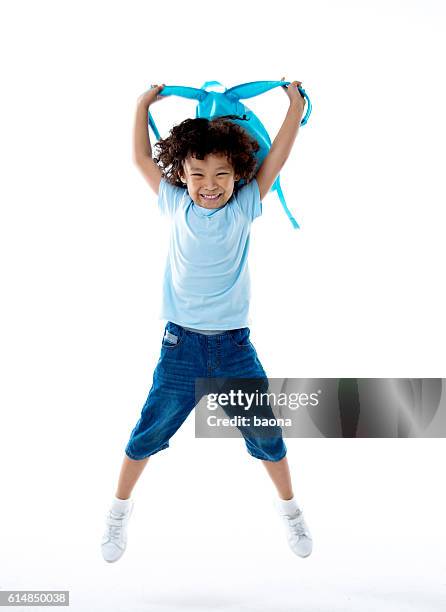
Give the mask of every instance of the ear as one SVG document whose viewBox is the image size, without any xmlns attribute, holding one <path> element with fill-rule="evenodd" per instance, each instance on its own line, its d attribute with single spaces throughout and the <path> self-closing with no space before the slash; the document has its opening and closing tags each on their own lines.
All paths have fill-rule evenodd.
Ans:
<svg viewBox="0 0 446 612">
<path fill-rule="evenodd" d="M 178 174 L 181 181 L 186 184 L 187 182 L 185 178 L 184 171 L 184 161 L 182 161 L 181 164 L 181 169 L 178 170 Z"/>
</svg>

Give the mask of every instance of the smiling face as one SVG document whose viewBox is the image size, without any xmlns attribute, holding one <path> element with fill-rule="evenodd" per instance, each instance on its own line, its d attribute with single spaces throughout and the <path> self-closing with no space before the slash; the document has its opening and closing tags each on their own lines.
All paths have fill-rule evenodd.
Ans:
<svg viewBox="0 0 446 612">
<path fill-rule="evenodd" d="M 203 160 L 200 160 L 195 157 L 188 156 L 183 163 L 184 175 L 180 177 L 183 183 L 187 184 L 187 188 L 190 196 L 194 202 L 200 206 L 210 209 L 220 208 L 226 204 L 233 194 L 234 182 L 239 179 L 234 173 L 234 169 L 224 154 L 207 154 Z"/>
</svg>

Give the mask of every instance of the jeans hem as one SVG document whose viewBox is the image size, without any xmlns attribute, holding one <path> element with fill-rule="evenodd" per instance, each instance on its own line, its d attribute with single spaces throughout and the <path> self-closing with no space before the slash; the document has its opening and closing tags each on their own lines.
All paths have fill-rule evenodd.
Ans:
<svg viewBox="0 0 446 612">
<path fill-rule="evenodd" d="M 273 458 L 261 457 L 254 454 L 250 451 L 248 449 L 248 453 L 253 457 L 261 460 L 265 460 L 275 462 L 277 462 L 281 460 L 286 456 L 287 452 L 286 450 L 283 456 L 278 459 Z"/>
<path fill-rule="evenodd" d="M 137 457 L 131 453 L 130 453 L 126 448 L 125 453 L 130 459 L 137 460 L 141 460 L 153 455 L 157 453 L 162 450 L 169 448 L 169 444 L 165 444 L 156 450 L 149 453 L 141 457 Z"/>
</svg>

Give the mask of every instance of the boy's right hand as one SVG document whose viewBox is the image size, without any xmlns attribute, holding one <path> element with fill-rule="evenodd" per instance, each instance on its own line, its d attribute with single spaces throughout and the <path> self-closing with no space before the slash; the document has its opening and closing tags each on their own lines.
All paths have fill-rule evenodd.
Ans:
<svg viewBox="0 0 446 612">
<path fill-rule="evenodd" d="M 166 97 L 167 96 L 160 96 L 159 93 L 163 88 L 164 84 L 162 85 L 151 85 L 150 89 L 142 94 L 138 99 L 138 105 L 143 105 L 148 108 L 153 103 Z"/>
</svg>

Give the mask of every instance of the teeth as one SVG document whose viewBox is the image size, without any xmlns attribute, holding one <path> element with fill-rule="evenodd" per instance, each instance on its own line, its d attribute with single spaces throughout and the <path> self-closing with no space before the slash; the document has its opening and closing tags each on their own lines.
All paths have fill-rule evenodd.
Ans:
<svg viewBox="0 0 446 612">
<path fill-rule="evenodd" d="M 212 195 L 207 195 L 201 194 L 202 196 L 203 197 L 207 199 L 217 199 L 220 195 L 221 194 L 210 196 Z"/>
</svg>

